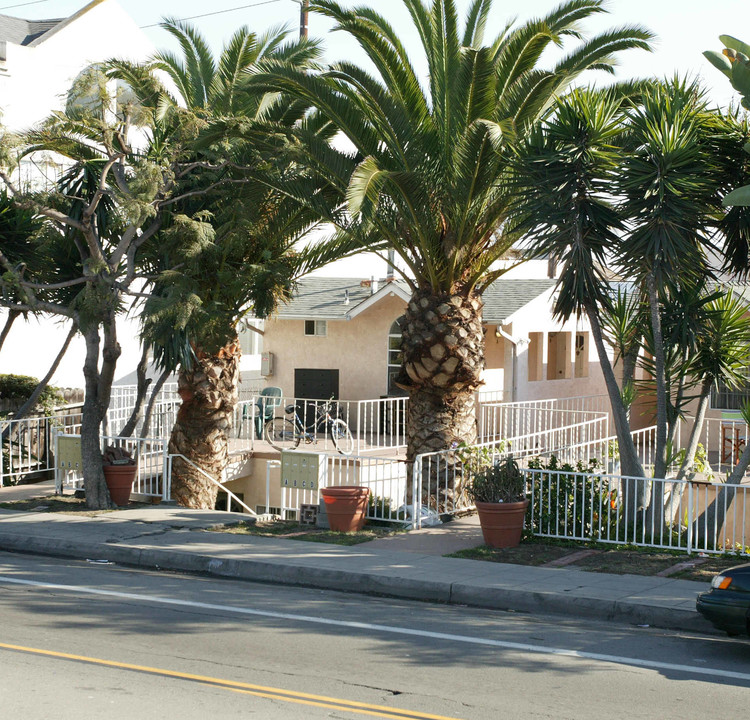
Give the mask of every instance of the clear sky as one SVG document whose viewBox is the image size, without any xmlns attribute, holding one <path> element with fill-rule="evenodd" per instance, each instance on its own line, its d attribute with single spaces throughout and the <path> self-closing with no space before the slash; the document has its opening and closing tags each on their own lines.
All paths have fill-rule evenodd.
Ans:
<svg viewBox="0 0 750 720">
<path fill-rule="evenodd" d="M 732 34 L 746 40 L 750 39 L 750 0 L 609 0 L 609 13 L 588 24 L 586 29 L 592 31 L 625 24 L 643 24 L 658 35 L 655 52 L 651 54 L 635 51 L 622 56 L 619 77 L 667 76 L 677 72 L 702 76 L 715 102 L 724 105 L 734 96 L 725 78 L 705 61 L 701 54 L 706 49 L 720 49 L 719 34 Z M 258 31 L 287 23 L 296 33 L 299 19 L 299 4 L 293 0 L 200 0 L 119 0 L 120 4 L 145 31 L 157 47 L 170 47 L 170 40 L 164 30 L 154 26 L 164 16 L 184 18 L 211 14 L 205 17 L 195 17 L 193 21 L 217 52 L 237 26 L 245 24 Z M 0 13 L 31 19 L 64 17 L 85 6 L 86 0 L 0 0 Z M 517 16 L 522 20 L 543 15 L 558 3 L 553 0 L 495 0 L 488 34 L 498 31 L 510 17 Z M 327 60 L 359 59 L 357 47 L 339 34 L 330 33 L 331 24 L 324 17 L 312 16 L 310 20 L 310 34 L 325 39 Z M 417 50 L 416 40 L 401 0 L 359 0 L 358 4 L 373 5 L 400 30 L 405 44 Z M 455 0 L 463 15 L 469 0 Z M 356 4 L 348 0 L 340 0 L 345 5 Z"/>
</svg>

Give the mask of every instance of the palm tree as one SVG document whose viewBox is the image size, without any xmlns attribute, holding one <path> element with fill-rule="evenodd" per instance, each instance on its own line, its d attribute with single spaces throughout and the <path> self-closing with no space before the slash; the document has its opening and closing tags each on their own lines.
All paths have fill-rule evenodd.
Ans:
<svg viewBox="0 0 750 720">
<path fill-rule="evenodd" d="M 237 322 L 251 309 L 262 318 L 290 294 L 292 282 L 304 263 L 293 247 L 314 221 L 310 212 L 248 177 L 246 169 L 262 167 L 265 174 L 282 173 L 291 178 L 296 171 L 279 154 L 273 133 L 267 138 L 252 129 L 262 124 L 287 128 L 304 119 L 306 104 L 280 97 L 278 93 L 254 92 L 247 82 L 250 73 L 272 60 L 282 65 L 309 66 L 319 52 L 315 43 L 304 41 L 285 42 L 288 32 L 278 29 L 260 37 L 243 27 L 237 30 L 216 60 L 200 34 L 188 24 L 169 19 L 161 25 L 177 39 L 183 54 L 158 53 L 148 69 L 167 73 L 177 91 L 176 96 L 164 91 L 151 104 L 174 110 L 176 120 L 188 112 L 202 131 L 187 160 L 206 169 L 195 182 L 185 178 L 179 185 L 180 200 L 174 203 L 162 229 L 158 251 L 152 254 L 153 271 L 161 273 L 144 308 L 143 339 L 153 348 L 155 360 L 162 368 L 178 371 L 178 391 L 182 401 L 170 439 L 170 452 L 176 456 L 173 466 L 172 493 L 182 506 L 213 509 L 218 487 L 205 476 L 220 480 L 227 461 L 228 437 L 238 396 L 240 346 L 237 337 Z M 245 138 L 226 141 L 226 131 L 240 123 Z"/>
<path fill-rule="evenodd" d="M 514 221 L 515 227 L 526 235 L 526 242 L 533 255 L 549 255 L 562 266 L 554 312 L 563 321 L 574 315 L 585 315 L 589 321 L 611 404 L 618 442 L 623 474 L 642 478 L 643 472 L 631 435 L 626 405 L 613 368 L 609 356 L 603 324 L 619 339 L 621 356 L 629 356 L 632 345 L 638 345 L 632 331 L 633 307 L 621 294 L 616 304 L 602 270 L 616 258 L 625 224 L 613 201 L 611 188 L 621 157 L 623 126 L 623 95 L 614 91 L 577 90 L 556 102 L 551 117 L 532 133 L 519 154 L 516 176 L 519 201 Z"/>
<path fill-rule="evenodd" d="M 312 75 L 286 67 L 255 78 L 259 84 L 283 90 L 311 104 L 355 147 L 341 149 L 310 133 L 296 134 L 296 160 L 334 187 L 346 212 L 338 215 L 310 202 L 302 186 L 279 186 L 300 202 L 313 206 L 338 228 L 331 243 L 356 241 L 361 248 L 383 252 L 390 247 L 405 267 L 404 277 L 412 292 L 402 324 L 403 370 L 399 382 L 410 394 L 407 459 L 476 439 L 474 392 L 480 385 L 483 365 L 482 292 L 504 272 L 493 267 L 517 237 L 503 226 L 512 210 L 510 148 L 531 129 L 550 104 L 586 69 L 612 70 L 614 58 L 622 49 L 647 48 L 651 34 L 636 26 L 609 31 L 579 44 L 552 68 L 540 66 L 544 50 L 572 38 L 580 41 L 579 22 L 604 11 L 600 0 L 570 0 L 543 17 L 515 27 L 510 23 L 486 45 L 483 37 L 492 0 L 472 0 L 462 32 L 453 0 L 403 0 L 419 38 L 428 70 L 427 82 L 422 84 L 402 42 L 389 22 L 372 8 L 345 9 L 331 0 L 316 0 L 310 8 L 336 20 L 337 29 L 353 36 L 376 69 L 376 76 L 350 62 L 340 62 L 321 74 Z"/>
<path fill-rule="evenodd" d="M 628 220 L 630 228 L 622 248 L 622 261 L 628 273 L 648 293 L 656 391 L 656 423 L 657 429 L 654 476 L 661 478 L 666 474 L 669 417 L 668 410 L 666 359 L 661 307 L 669 297 L 683 287 L 698 284 L 709 272 L 705 250 L 710 246 L 716 218 L 720 211 L 718 192 L 720 184 L 718 168 L 708 142 L 712 118 L 698 85 L 675 80 L 658 84 L 642 93 L 638 103 L 628 111 L 628 140 L 614 187 L 622 197 L 621 211 Z"/>
</svg>

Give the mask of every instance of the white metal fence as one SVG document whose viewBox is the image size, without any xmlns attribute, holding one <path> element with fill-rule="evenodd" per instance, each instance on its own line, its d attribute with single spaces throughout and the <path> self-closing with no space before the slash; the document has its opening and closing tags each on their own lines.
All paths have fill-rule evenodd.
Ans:
<svg viewBox="0 0 750 720">
<path fill-rule="evenodd" d="M 343 486 L 362 486 L 370 489 L 370 496 L 366 518 L 371 520 L 404 525 L 410 523 L 415 511 L 414 503 L 408 503 L 408 467 L 405 461 L 392 458 L 384 458 L 368 456 L 355 456 L 327 455 L 325 466 L 325 475 L 321 482 L 322 487 Z M 281 505 L 281 517 L 296 516 L 302 506 L 306 504 L 318 505 L 320 500 L 318 489 L 282 488 Z"/>
<path fill-rule="evenodd" d="M 606 418 L 608 427 L 610 415 L 606 396 L 583 396 L 571 398 L 551 399 L 519 402 L 483 402 L 478 407 L 478 432 L 480 442 L 488 442 L 510 437 L 518 437 L 542 432 L 563 426 L 569 426 L 589 420 Z"/>
<path fill-rule="evenodd" d="M 156 498 L 167 501 L 171 498 L 168 445 L 164 438 L 126 438 L 101 436 L 102 450 L 108 446 L 125 448 L 136 461 L 137 471 L 132 490 L 132 494 L 146 498 Z M 83 475 L 82 468 L 61 468 L 58 463 L 55 467 L 56 492 L 61 493 L 65 487 L 75 490 L 83 488 Z"/>
<path fill-rule="evenodd" d="M 750 553 L 747 536 L 750 508 L 747 485 L 708 484 L 666 479 L 638 478 L 547 469 L 525 469 L 529 502 L 526 528 L 536 536 L 617 544 L 625 544 L 690 552 L 699 551 L 710 553 L 736 552 L 742 554 Z"/>
<path fill-rule="evenodd" d="M 59 432 L 69 434 L 80 431 L 81 416 L 79 405 L 59 409 L 55 415 L 23 418 L 18 420 L 10 419 L 0 423 L 1 448 L 0 459 L 0 486 L 18 483 L 22 478 L 53 471 L 55 467 L 54 452 L 54 435 Z"/>
<path fill-rule="evenodd" d="M 330 422 L 325 419 L 325 407 L 330 402 L 331 418 L 342 420 L 348 427 L 353 439 L 353 453 L 358 454 L 363 452 L 381 450 L 397 450 L 406 446 L 405 428 L 408 398 L 404 397 L 354 401 L 281 397 L 258 395 L 239 401 L 235 411 L 233 436 L 238 447 L 254 448 L 257 440 L 265 441 L 264 428 L 268 421 L 277 418 L 290 421 L 290 432 L 300 439 L 299 448 L 314 451 L 337 451 L 330 434 Z"/>
</svg>

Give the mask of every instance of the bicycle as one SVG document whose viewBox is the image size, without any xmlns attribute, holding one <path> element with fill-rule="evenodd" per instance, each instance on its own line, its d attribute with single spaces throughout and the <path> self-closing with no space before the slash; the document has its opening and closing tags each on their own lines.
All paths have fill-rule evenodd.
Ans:
<svg viewBox="0 0 750 720">
<path fill-rule="evenodd" d="M 337 451 L 344 455 L 350 455 L 354 448 L 354 442 L 352 434 L 346 422 L 332 415 L 333 397 L 321 405 L 315 401 L 315 417 L 308 425 L 304 424 L 297 411 L 295 404 L 290 404 L 284 407 L 284 413 L 292 418 L 276 416 L 268 420 L 264 426 L 264 439 L 274 448 L 281 451 L 297 448 L 303 439 L 307 445 L 317 441 L 317 431 L 326 429 Z"/>
</svg>

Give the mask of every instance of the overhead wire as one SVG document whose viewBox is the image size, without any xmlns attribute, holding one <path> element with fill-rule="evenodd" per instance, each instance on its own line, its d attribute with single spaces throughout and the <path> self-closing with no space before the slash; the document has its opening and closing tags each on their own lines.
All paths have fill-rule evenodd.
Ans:
<svg viewBox="0 0 750 720">
<path fill-rule="evenodd" d="M 196 19 L 233 12 L 240 10 L 281 2 L 281 0 L 264 0 L 264 1 L 236 7 L 183 18 L 179 19 L 183 21 Z M 145 29 L 154 27 L 158 27 L 161 23 L 148 24 L 140 27 L 140 29 Z"/>
</svg>

